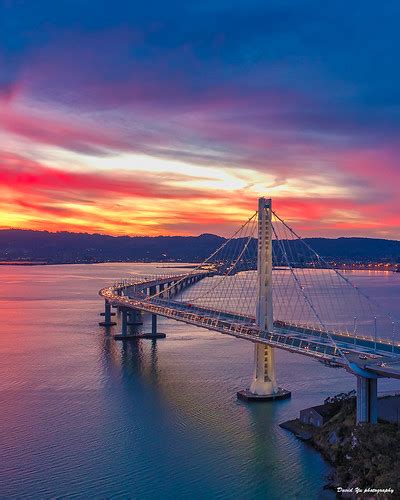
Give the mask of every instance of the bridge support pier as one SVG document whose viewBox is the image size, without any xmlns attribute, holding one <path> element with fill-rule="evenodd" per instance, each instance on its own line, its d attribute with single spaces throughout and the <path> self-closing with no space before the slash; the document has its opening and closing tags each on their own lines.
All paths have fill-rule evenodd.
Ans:
<svg viewBox="0 0 400 500">
<path fill-rule="evenodd" d="M 291 398 L 291 392 L 277 386 L 275 371 L 275 354 L 273 348 L 264 344 L 256 343 L 254 353 L 254 367 L 253 378 L 249 389 L 247 389 L 237 392 L 237 398 L 246 401 L 271 401 Z"/>
<path fill-rule="evenodd" d="M 126 309 L 121 309 L 121 335 L 123 336 L 127 336 L 128 330 L 128 310 Z"/>
<path fill-rule="evenodd" d="M 166 338 L 166 334 L 157 331 L 157 316 L 156 314 L 152 314 L 152 319 L 151 317 L 152 323 L 152 327 L 151 332 L 146 334 L 142 334 L 143 338 L 154 339 Z"/>
<path fill-rule="evenodd" d="M 378 419 L 378 409 L 377 386 L 377 378 L 367 378 L 357 374 L 357 390 L 356 413 L 356 423 L 358 424 L 367 423 L 376 424 Z"/>
<path fill-rule="evenodd" d="M 106 327 L 116 325 L 116 322 L 112 321 L 111 320 L 112 315 L 114 315 L 116 314 L 111 312 L 111 307 L 110 303 L 106 300 L 105 301 L 105 309 L 104 313 L 102 313 L 104 316 L 104 321 L 99 323 L 100 326 L 104 326 Z"/>
<path fill-rule="evenodd" d="M 139 310 L 135 309 L 129 309 L 128 323 L 128 326 L 138 326 L 143 324 L 142 318 L 141 317 L 141 313 Z"/>
<path fill-rule="evenodd" d="M 128 323 L 128 314 L 131 315 L 131 309 L 125 308 L 120 309 L 122 313 L 121 328 L 121 333 L 113 336 L 115 340 L 127 340 L 150 339 L 154 340 L 158 339 L 165 338 L 166 334 L 157 331 L 157 315 L 152 313 L 152 328 L 151 332 L 147 333 L 137 332 L 132 333 L 128 333 L 128 325 L 131 323 Z M 139 311 L 133 310 L 137 313 Z"/>
<path fill-rule="evenodd" d="M 117 340 L 127 340 L 133 337 L 133 336 L 128 334 L 128 315 L 131 311 L 127 308 L 122 307 L 120 308 L 121 316 L 121 333 L 119 334 L 114 335 L 114 339 Z"/>
</svg>

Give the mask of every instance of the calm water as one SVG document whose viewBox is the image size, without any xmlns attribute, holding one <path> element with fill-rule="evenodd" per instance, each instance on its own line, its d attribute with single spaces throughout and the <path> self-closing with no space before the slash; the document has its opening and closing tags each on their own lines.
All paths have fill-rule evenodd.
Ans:
<svg viewBox="0 0 400 500">
<path fill-rule="evenodd" d="M 155 344 L 145 340 L 123 346 L 105 334 L 98 324 L 102 303 L 96 292 L 100 287 L 132 272 L 163 272 L 154 265 L 130 264 L 98 264 L 22 268 L 6 266 L 0 268 L 0 497 L 31 498 L 67 497 L 72 498 L 136 498 L 141 499 L 218 498 L 269 499 L 288 498 L 332 498 L 332 494 L 322 490 L 329 468 L 316 452 L 279 427 L 280 422 L 298 415 L 299 409 L 320 403 L 329 395 L 354 388 L 355 379 L 343 370 L 328 368 L 304 357 L 277 351 L 279 385 L 292 390 L 292 399 L 273 404 L 247 405 L 236 400 L 236 391 L 249 385 L 252 366 L 252 347 L 249 343 L 164 319 L 159 320 L 160 329 L 169 336 Z M 393 310 L 400 303 L 400 274 L 355 272 L 352 277 Z M 381 381 L 380 390 L 400 389 L 397 382 Z M 149 329 L 149 318 L 145 318 L 144 328 Z"/>
</svg>

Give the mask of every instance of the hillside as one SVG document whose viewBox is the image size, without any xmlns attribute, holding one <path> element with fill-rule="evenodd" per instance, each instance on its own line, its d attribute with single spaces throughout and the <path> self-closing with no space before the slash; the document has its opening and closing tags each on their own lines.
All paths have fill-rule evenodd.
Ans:
<svg viewBox="0 0 400 500">
<path fill-rule="evenodd" d="M 196 262 L 204 260 L 220 245 L 226 240 L 221 237 L 210 234 L 204 234 L 195 237 L 187 236 L 130 237 L 126 236 L 117 237 L 105 235 L 80 233 L 36 231 L 12 229 L 10 230 L 0 230 L 0 261 L 43 261 L 51 263 L 64 262 L 143 261 L 179 261 Z M 368 238 L 339 238 L 335 239 L 321 238 L 309 238 L 304 240 L 321 255 L 328 260 L 338 260 L 342 262 L 400 262 L 400 241 Z"/>
</svg>

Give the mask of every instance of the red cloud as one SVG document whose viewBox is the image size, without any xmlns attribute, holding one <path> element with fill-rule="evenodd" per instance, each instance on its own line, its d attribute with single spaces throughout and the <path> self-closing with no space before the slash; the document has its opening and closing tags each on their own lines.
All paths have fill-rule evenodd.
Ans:
<svg viewBox="0 0 400 500">
<path fill-rule="evenodd" d="M 254 212 L 256 203 L 255 196 L 239 191 L 228 194 L 181 188 L 171 188 L 165 179 L 152 174 L 143 174 L 139 180 L 126 172 L 100 173 L 66 172 L 51 168 L 17 155 L 3 154 L 0 158 L 0 190 L 3 195 L 0 210 L 2 225 L 51 230 L 68 230 L 111 233 L 116 234 L 198 234 L 202 232 L 214 232 L 227 235 L 243 222 L 243 215 L 231 214 L 232 208 L 239 210 L 237 214 Z M 378 204 L 358 204 L 349 199 L 327 198 L 314 199 L 308 198 L 286 198 L 274 198 L 274 209 L 297 230 L 305 236 L 328 235 L 335 236 L 352 233 L 357 235 L 372 233 L 383 236 L 393 236 L 392 229 L 400 227 L 400 217 L 386 206 L 384 214 Z M 137 218 L 136 210 L 128 211 L 123 201 L 127 196 L 137 201 L 137 213 L 141 212 L 142 199 L 154 208 L 150 214 L 143 213 Z M 168 210 L 158 208 L 157 200 L 171 200 Z M 207 209 L 200 203 L 207 199 Z M 347 212 L 354 215 L 354 219 L 346 216 Z"/>
<path fill-rule="evenodd" d="M 169 224 L 183 224 L 180 233 L 196 233 L 196 229 L 211 223 L 224 226 L 223 208 L 229 204 L 225 194 L 214 194 L 214 215 L 192 210 L 190 205 L 210 198 L 210 192 L 193 189 L 174 187 L 167 184 L 170 179 L 150 173 L 142 173 L 137 180 L 137 174 L 120 171 L 105 173 L 83 173 L 57 170 L 20 156 L 8 153 L 0 155 L 0 192 L 3 200 L 0 206 L 0 225 L 5 226 L 15 226 L 40 229 L 63 230 L 98 231 L 112 233 L 127 233 L 170 234 Z M 163 213 L 158 206 L 164 200 L 170 200 L 168 213 Z M 129 197 L 137 206 L 137 210 L 127 209 L 125 201 Z M 174 174 L 173 179 L 183 181 L 192 177 Z M 142 212 L 142 204 L 153 207 L 148 215 Z M 221 207 L 222 212 L 221 216 L 215 212 L 215 207 Z M 16 223 L 22 216 L 23 222 Z M 188 226 L 190 221 L 192 232 Z"/>
<path fill-rule="evenodd" d="M 139 181 L 137 173 L 130 173 L 121 171 L 106 173 L 64 171 L 48 167 L 21 156 L 8 153 L 0 155 L 0 185 L 9 187 L 19 193 L 28 195 L 33 192 L 51 195 L 52 192 L 57 194 L 59 202 L 66 198 L 79 200 L 83 198 L 92 196 L 107 199 L 111 196 L 125 195 L 135 197 L 174 199 L 192 199 L 205 197 L 206 193 L 199 190 L 174 187 L 169 186 L 164 177 L 149 173 L 141 173 Z M 182 175 L 180 180 L 191 179 L 191 177 Z"/>
</svg>

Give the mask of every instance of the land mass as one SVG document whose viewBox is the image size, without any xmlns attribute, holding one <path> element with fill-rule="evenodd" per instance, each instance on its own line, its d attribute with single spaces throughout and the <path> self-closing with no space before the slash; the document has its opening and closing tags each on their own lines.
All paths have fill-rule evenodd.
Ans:
<svg viewBox="0 0 400 500">
<path fill-rule="evenodd" d="M 321 427 L 305 424 L 298 419 L 282 423 L 281 427 L 285 428 L 320 451 L 324 458 L 334 466 L 336 472 L 329 478 L 330 482 L 328 486 L 338 493 L 337 497 L 352 498 L 397 498 L 400 490 L 400 428 L 391 414 L 393 410 L 392 406 L 398 408 L 398 396 L 383 398 L 384 417 L 388 416 L 391 423 L 381 418 L 377 425 L 365 424 L 355 426 L 355 398 L 351 397 L 332 403 L 324 403 L 328 412 L 332 405 L 336 405 L 334 415 Z M 378 495 L 374 494 L 374 489 L 394 491 L 380 492 Z"/>
<path fill-rule="evenodd" d="M 58 263 L 135 262 L 200 262 L 207 258 L 216 248 L 227 240 L 222 237 L 211 234 L 204 234 L 197 236 L 159 236 L 155 237 L 137 236 L 114 236 L 82 233 L 37 231 L 13 229 L 0 230 L 0 261 L 16 263 L 24 262 L 53 264 Z M 400 241 L 369 238 L 351 238 L 344 237 L 335 239 L 323 238 L 307 238 L 303 240 L 328 261 L 332 263 L 358 263 L 362 265 L 384 263 L 394 266 L 400 263 Z"/>
</svg>

